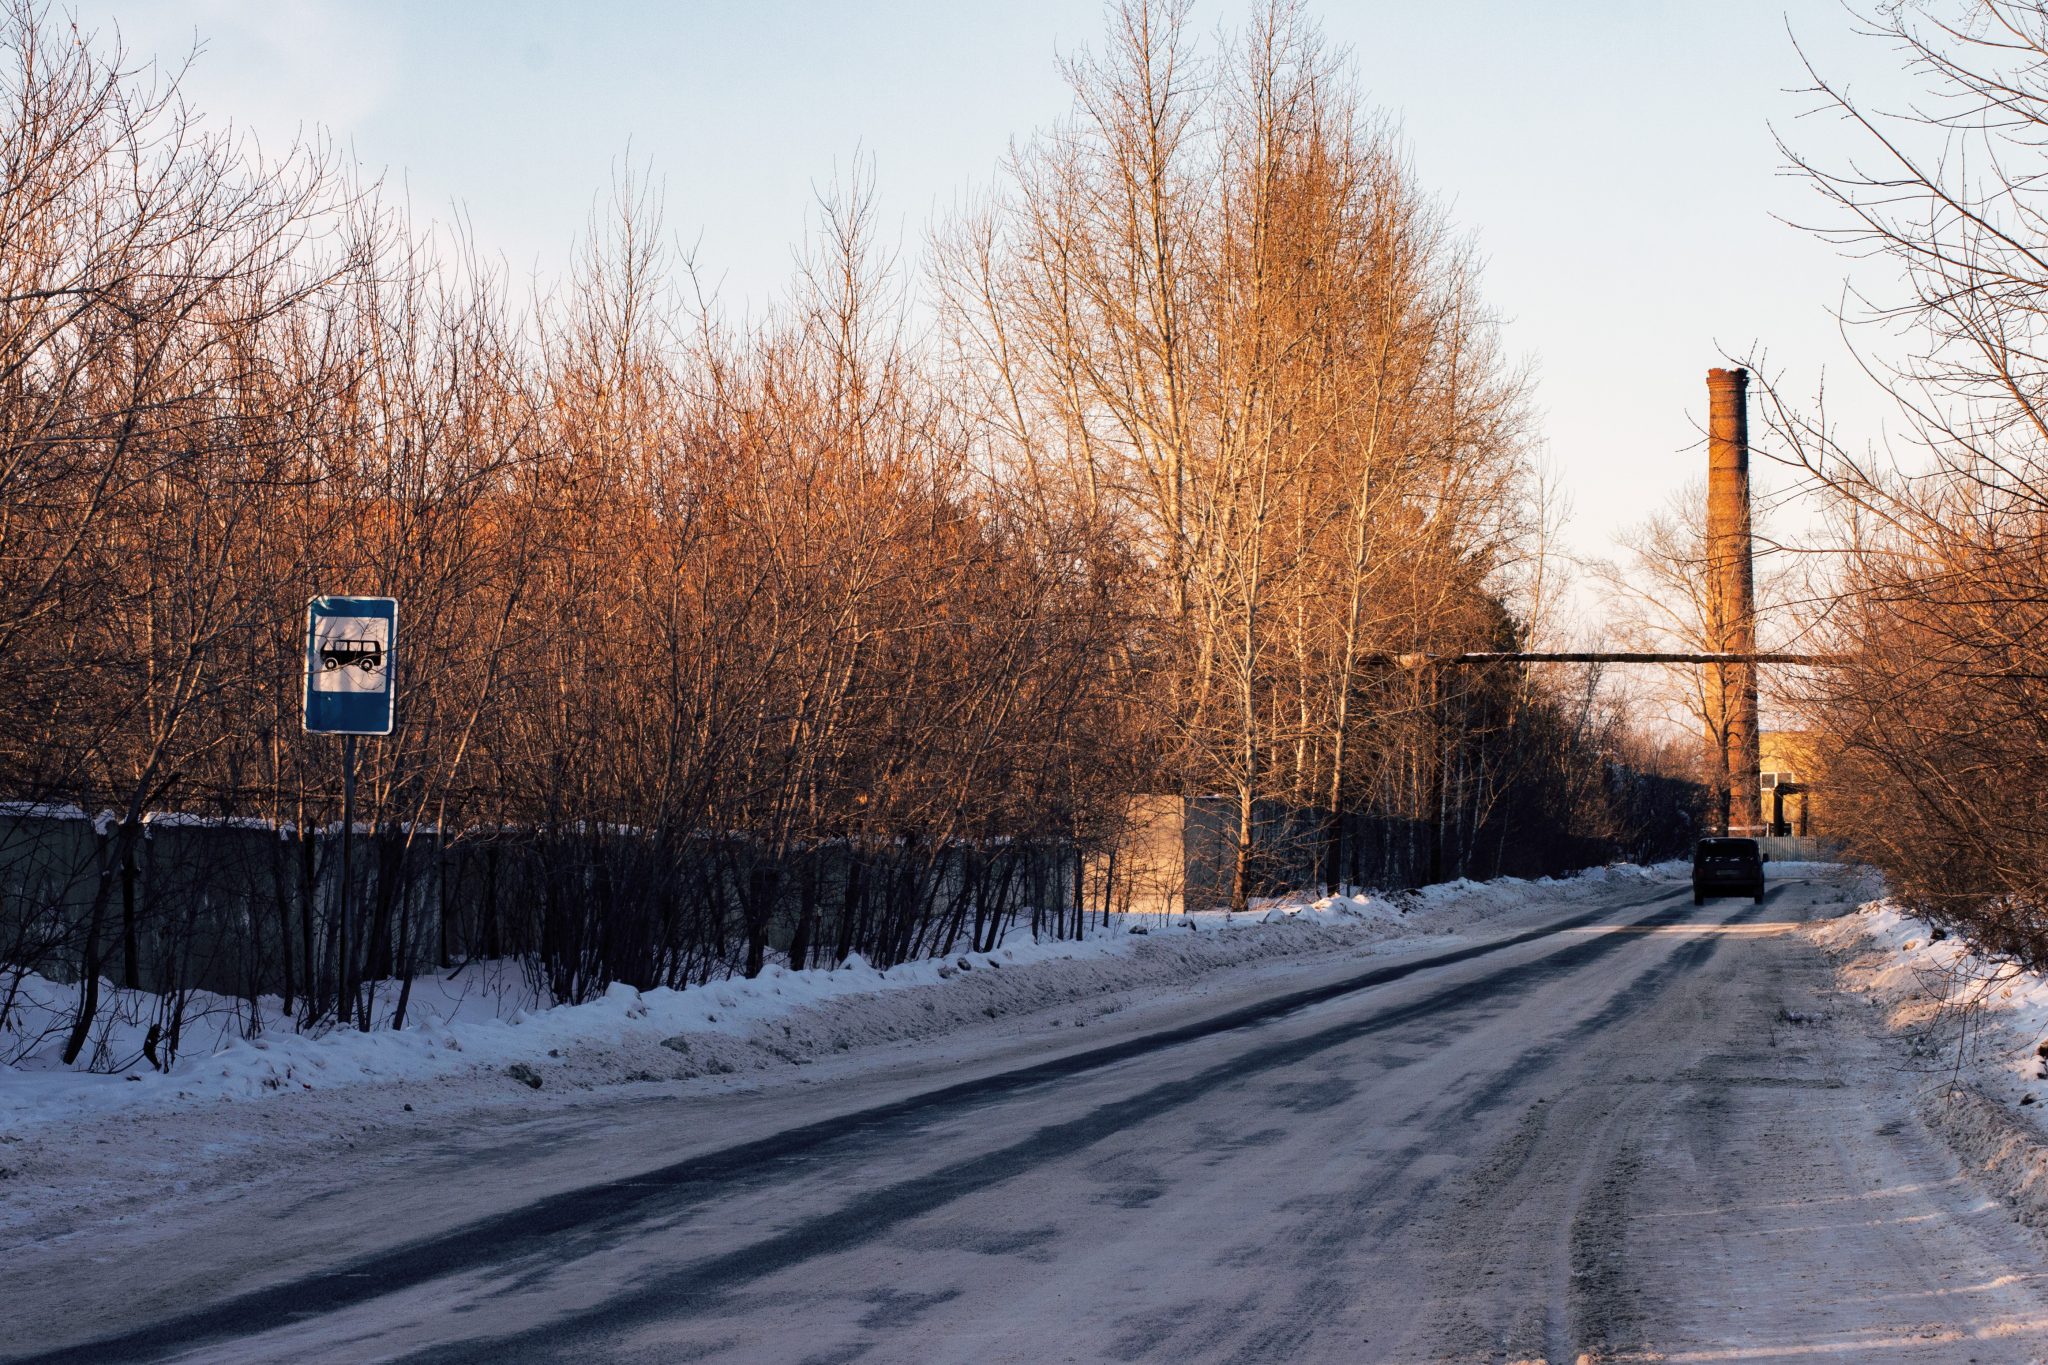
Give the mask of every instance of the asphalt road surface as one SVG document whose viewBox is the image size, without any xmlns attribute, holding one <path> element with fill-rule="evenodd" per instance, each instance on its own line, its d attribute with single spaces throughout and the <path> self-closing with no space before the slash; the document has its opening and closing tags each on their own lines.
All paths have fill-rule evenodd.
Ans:
<svg viewBox="0 0 2048 1365">
<path fill-rule="evenodd" d="M 1917 1085 L 1858 1005 L 1830 995 L 1828 964 L 1795 923 L 1847 908 L 1828 884 L 1786 881 L 1761 904 L 1725 899 L 1696 910 L 1682 885 L 1605 894 L 1500 940 L 1432 958 L 1358 959 L 1284 995 L 1042 1060 L 898 1087 L 876 1103 L 753 1112 L 743 1139 L 717 1146 L 692 1127 L 659 1162 L 660 1109 L 621 1110 L 617 1144 L 589 1113 L 561 1141 L 586 1178 L 524 1201 L 494 1160 L 392 1162 L 355 1207 L 450 1207 L 471 1180 L 480 1217 L 373 1249 L 344 1234 L 267 1257 L 265 1242 L 325 1213 L 210 1200 L 205 1234 L 110 1263 L 83 1245 L 61 1288 L 0 1311 L 0 1355 L 20 1360 L 1023 1362 L 1074 1361 L 2048 1361 L 2048 1285 L 2041 1247 L 1971 1183 L 1911 1114 Z M 168 1278 L 137 1260 L 180 1255 L 190 1261 Z"/>
</svg>

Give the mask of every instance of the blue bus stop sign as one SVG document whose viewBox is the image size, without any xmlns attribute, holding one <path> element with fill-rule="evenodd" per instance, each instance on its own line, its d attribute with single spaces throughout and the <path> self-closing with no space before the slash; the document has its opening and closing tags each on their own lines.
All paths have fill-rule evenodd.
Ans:
<svg viewBox="0 0 2048 1365">
<path fill-rule="evenodd" d="M 316 733 L 387 735 L 393 730 L 398 636 L 396 599 L 388 598 L 322 596 L 308 601 L 303 724 L 306 731 Z"/>
</svg>

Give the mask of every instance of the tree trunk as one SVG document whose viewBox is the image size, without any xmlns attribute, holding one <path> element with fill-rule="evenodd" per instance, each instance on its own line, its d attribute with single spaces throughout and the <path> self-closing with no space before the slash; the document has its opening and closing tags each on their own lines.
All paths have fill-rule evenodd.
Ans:
<svg viewBox="0 0 2048 1365">
<path fill-rule="evenodd" d="M 80 977 L 80 1001 L 60 1059 L 66 1067 L 74 1065 L 89 1038 L 99 1003 L 99 982 L 102 965 L 100 944 L 105 917 L 114 893 L 117 861 L 126 857 L 131 823 L 124 820 L 113 827 L 113 849 L 105 847 L 107 836 L 102 835 L 101 866 L 93 900 L 88 910 L 87 927 L 81 950 Z"/>
<path fill-rule="evenodd" d="M 791 970 L 804 970 L 817 929 L 818 907 L 818 866 L 815 852 L 804 854 L 799 881 L 799 913 L 789 952 Z"/>
<path fill-rule="evenodd" d="M 133 844 L 123 850 L 120 868 L 122 908 L 122 925 L 124 960 L 124 987 L 132 991 L 140 991 L 138 930 L 137 925 L 137 870 Z"/>
</svg>

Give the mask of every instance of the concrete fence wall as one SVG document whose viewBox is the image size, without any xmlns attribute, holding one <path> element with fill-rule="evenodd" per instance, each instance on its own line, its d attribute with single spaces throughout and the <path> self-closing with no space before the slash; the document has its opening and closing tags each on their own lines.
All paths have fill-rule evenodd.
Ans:
<svg viewBox="0 0 2048 1365">
<path fill-rule="evenodd" d="M 1326 811 L 1264 800 L 1255 807 L 1250 894 L 1258 898 L 1314 887 L 1327 868 L 1336 827 L 1337 880 L 1352 887 L 1391 890 L 1425 885 L 1434 878 L 1559 875 L 1620 858 L 1651 860 L 1687 855 L 1698 830 L 1695 810 L 1700 788 L 1679 780 L 1617 769 L 1610 774 L 1610 804 L 1628 817 L 1628 834 L 1580 835 L 1549 822 L 1519 822 L 1503 814 L 1476 831 L 1467 826 L 1438 831 L 1426 820 L 1361 812 L 1347 813 L 1333 821 Z M 1087 858 L 1086 903 L 1099 906 L 1105 898 L 1118 910 L 1163 914 L 1223 908 L 1231 901 L 1238 842 L 1239 813 L 1233 797 L 1146 795 L 1127 801 L 1121 828 L 1106 850 Z"/>
<path fill-rule="evenodd" d="M 157 816 L 146 821 L 124 860 L 116 823 L 68 808 L 17 806 L 0 809 L 0 961 L 68 981 L 80 972 L 96 900 L 101 902 L 98 949 L 102 977 L 156 991 L 194 988 L 237 995 L 301 992 L 333 972 L 340 871 L 339 828 L 304 832 L 259 822 Z M 742 840 L 695 837 L 667 847 L 628 831 L 470 830 L 457 835 L 358 826 L 351 858 L 351 932 L 372 977 L 424 972 L 472 957 L 500 957 L 561 949 L 564 933 L 589 933 L 592 906 L 630 903 L 636 914 L 686 917 L 685 933 L 714 975 L 720 955 L 737 960 L 745 897 L 769 886 L 769 945 L 786 952 L 794 935 L 802 898 L 796 869 L 771 869 Z M 960 906 L 963 930 L 976 919 L 963 903 L 979 896 L 1010 919 L 1070 913 L 1077 892 L 1074 855 L 1065 848 L 1003 844 L 991 849 L 949 849 L 915 895 L 926 908 Z M 854 851 L 842 845 L 806 850 L 804 874 L 821 922 L 815 951 L 831 951 L 850 882 L 875 900 L 894 874 L 870 857 L 861 878 L 853 874 Z"/>
</svg>

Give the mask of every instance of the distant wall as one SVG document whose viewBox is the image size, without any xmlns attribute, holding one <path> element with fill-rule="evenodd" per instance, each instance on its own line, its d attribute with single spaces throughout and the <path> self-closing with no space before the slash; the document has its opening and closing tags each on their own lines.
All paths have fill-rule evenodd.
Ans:
<svg viewBox="0 0 2048 1365">
<path fill-rule="evenodd" d="M 1787 837 L 1761 837 L 1756 840 L 1765 858 L 1774 861 L 1839 862 L 1843 860 L 1843 847 L 1840 841 L 1823 837 Z"/>
<path fill-rule="evenodd" d="M 1687 855 L 1699 831 L 1705 791 L 1694 783 L 1616 766 L 1603 774 L 1597 832 L 1579 832 L 1553 813 L 1518 809 L 1507 803 L 1476 830 L 1464 826 L 1443 832 L 1444 847 L 1432 849 L 1438 833 L 1427 820 L 1355 811 L 1333 819 L 1324 811 L 1268 801 L 1255 806 L 1251 895 L 1267 898 L 1315 886 L 1328 866 L 1335 833 L 1338 881 L 1359 888 L 1399 889 L 1424 885 L 1436 878 L 1559 875 L 1617 860 L 1646 862 Z M 1087 905 L 1168 914 L 1225 907 L 1231 898 L 1238 844 L 1238 808 L 1233 796 L 1143 796 L 1128 800 L 1120 830 L 1086 864 Z"/>
</svg>

